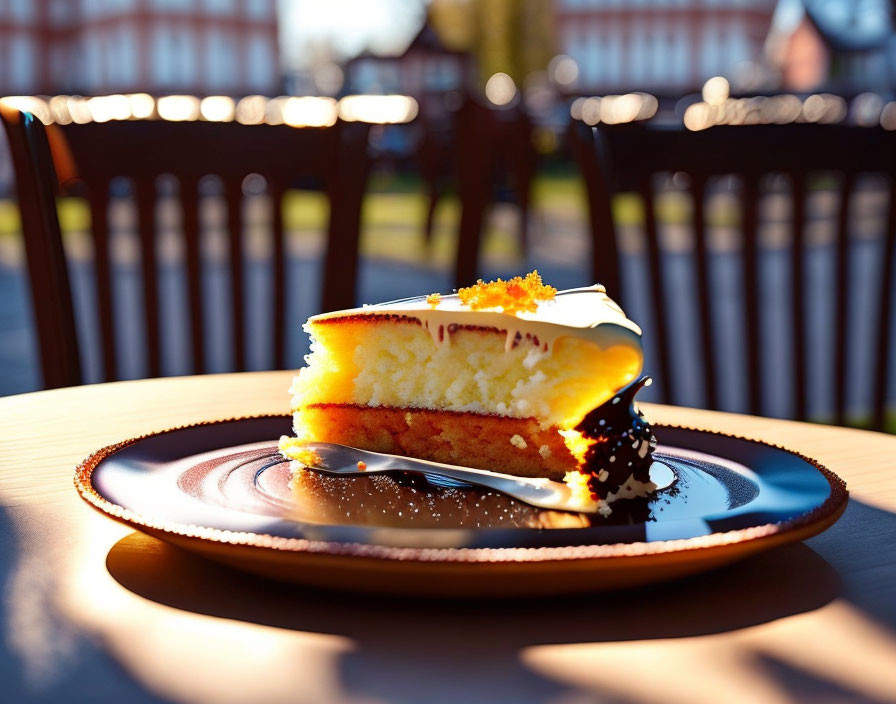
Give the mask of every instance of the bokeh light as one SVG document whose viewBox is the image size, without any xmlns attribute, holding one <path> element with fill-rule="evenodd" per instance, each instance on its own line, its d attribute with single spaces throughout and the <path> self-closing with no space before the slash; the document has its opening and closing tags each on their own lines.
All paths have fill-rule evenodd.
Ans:
<svg viewBox="0 0 896 704">
<path fill-rule="evenodd" d="M 551 81 L 562 87 L 567 88 L 572 87 L 577 83 L 579 76 L 579 68 L 577 63 L 572 57 L 565 55 L 559 55 L 552 58 L 548 66 L 548 75 Z"/>
<path fill-rule="evenodd" d="M 702 100 L 710 105 L 721 105 L 729 98 L 730 92 L 730 86 L 728 80 L 721 76 L 716 76 L 707 80 L 704 84 L 702 90 Z"/>
<path fill-rule="evenodd" d="M 416 100 L 408 96 L 398 95 L 351 95 L 341 99 L 338 104 L 339 117 L 346 121 L 360 121 L 381 124 L 397 124 L 409 122 L 415 118 L 418 112 L 418 106 Z"/>
<path fill-rule="evenodd" d="M 151 117 L 155 111 L 155 101 L 153 97 L 146 93 L 134 93 L 127 96 L 129 101 L 131 114 L 134 119 L 146 119 Z"/>
<path fill-rule="evenodd" d="M 306 126 L 315 127 L 323 127 L 335 124 L 338 116 L 338 110 L 337 101 L 331 98 L 321 97 L 292 97 L 287 99 L 283 106 L 282 113 L 283 122 L 288 125 L 296 127 Z"/>
<path fill-rule="evenodd" d="M 265 117 L 268 100 L 264 96 L 258 95 L 251 95 L 240 99 L 236 106 L 235 114 L 236 120 L 242 124 L 261 124 L 265 121 Z"/>
<path fill-rule="evenodd" d="M 601 99 L 597 97 L 591 97 L 583 101 L 581 108 L 581 119 L 587 124 L 593 126 L 600 122 L 601 118 Z"/>
<path fill-rule="evenodd" d="M 880 120 L 880 126 L 889 131 L 896 130 L 896 102 L 888 102 L 881 111 Z"/>
<path fill-rule="evenodd" d="M 236 107 L 233 99 L 228 96 L 209 96 L 201 100 L 200 107 L 200 113 L 204 120 L 219 122 L 231 121 L 234 119 Z"/>
<path fill-rule="evenodd" d="M 127 97 L 123 95 L 95 96 L 87 100 L 87 108 L 90 114 L 92 121 L 101 123 L 113 120 L 128 120 L 131 116 L 131 112 L 130 103 Z"/>
<path fill-rule="evenodd" d="M 40 98 L 35 96 L 19 95 L 21 96 L 7 96 L 0 99 L 0 103 L 17 110 L 34 114 L 42 122 L 48 125 L 51 120 L 51 113 L 48 104 Z"/>
<path fill-rule="evenodd" d="M 491 76 L 486 83 L 485 88 L 485 94 L 487 99 L 496 106 L 505 106 L 511 103 L 515 98 L 517 94 L 517 88 L 512 78 L 506 73 L 499 72 Z"/>
<path fill-rule="evenodd" d="M 157 102 L 157 110 L 160 117 L 165 120 L 172 121 L 186 121 L 199 119 L 200 111 L 200 101 L 198 97 L 189 95 L 171 95 L 160 97 Z"/>
</svg>

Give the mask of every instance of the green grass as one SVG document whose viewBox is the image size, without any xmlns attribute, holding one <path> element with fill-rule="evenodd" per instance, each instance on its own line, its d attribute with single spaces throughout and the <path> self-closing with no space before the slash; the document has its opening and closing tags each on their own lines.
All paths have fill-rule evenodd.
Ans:
<svg viewBox="0 0 896 704">
<path fill-rule="evenodd" d="M 57 203 L 57 209 L 61 227 L 63 231 L 84 231 L 89 229 L 90 218 L 88 205 L 86 200 L 79 198 L 58 198 Z M 9 199 L 2 199 L 0 203 L 0 236 L 8 236 L 17 235 L 21 230 L 21 224 L 19 212 L 16 203 Z"/>
<path fill-rule="evenodd" d="M 20 232 L 21 227 L 19 213 L 18 209 L 14 201 L 5 199 L 0 201 L 0 236 L 9 235 L 13 235 Z"/>
</svg>

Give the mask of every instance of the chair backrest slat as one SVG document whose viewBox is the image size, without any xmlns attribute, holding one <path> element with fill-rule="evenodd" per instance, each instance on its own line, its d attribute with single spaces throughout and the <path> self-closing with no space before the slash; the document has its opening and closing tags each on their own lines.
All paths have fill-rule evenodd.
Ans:
<svg viewBox="0 0 896 704">
<path fill-rule="evenodd" d="M 611 195 L 616 187 L 609 181 L 613 174 L 607 163 L 600 134 L 593 135 L 590 127 L 580 122 L 573 122 L 570 128 L 569 135 L 572 143 L 579 146 L 574 153 L 587 186 L 585 194 L 590 216 L 592 273 L 593 280 L 604 285 L 609 295 L 616 300 L 624 301 L 621 277 L 621 268 L 611 204 Z"/>
<path fill-rule="evenodd" d="M 29 278 L 31 282 L 33 319 L 37 334 L 41 373 L 44 387 L 49 389 L 81 384 L 82 377 L 73 306 L 70 294 L 68 273 L 58 218 L 55 208 L 56 178 L 46 132 L 43 125 L 34 117 L 0 104 L 0 118 L 9 138 L 10 152 L 17 185 L 17 192 Z"/>
<path fill-rule="evenodd" d="M 760 354 L 762 333 L 759 315 L 759 295 L 758 236 L 758 178 L 752 174 L 746 174 L 743 179 L 741 194 L 741 225 L 744 251 L 743 270 L 746 348 L 747 354 L 747 372 L 749 412 L 753 414 L 761 414 L 762 377 L 761 372 L 761 358 Z"/>
<path fill-rule="evenodd" d="M 245 322 L 243 261 L 243 198 L 241 181 L 238 177 L 226 179 L 224 186 L 227 204 L 227 219 L 229 246 L 229 262 L 231 285 L 232 330 L 235 370 L 240 371 L 246 370 L 246 340 L 247 334 Z"/>
<path fill-rule="evenodd" d="M 457 173 L 457 194 L 462 205 L 460 215 L 454 277 L 456 287 L 468 286 L 476 282 L 483 221 L 486 216 L 490 199 L 493 179 L 495 143 L 486 137 L 486 131 L 480 123 L 484 116 L 478 106 L 469 101 L 457 112 L 454 138 L 456 143 L 468 145 L 456 151 Z"/>
<path fill-rule="evenodd" d="M 692 203 L 694 240 L 695 250 L 701 348 L 703 361 L 705 398 L 706 407 L 712 409 L 718 408 L 718 393 L 717 389 L 718 365 L 713 338 L 712 301 L 706 227 L 704 209 L 706 178 L 701 174 L 691 175 L 690 191 Z"/>
<path fill-rule="evenodd" d="M 890 341 L 892 332 L 893 298 L 896 294 L 894 270 L 896 254 L 896 177 L 891 177 L 889 189 L 889 198 L 882 252 L 881 271 L 878 299 L 880 303 L 878 314 L 878 337 L 875 351 L 874 368 L 875 372 L 872 378 L 872 388 L 873 410 L 872 427 L 876 430 L 883 430 L 885 422 L 885 402 L 893 365 L 893 355 Z"/>
<path fill-rule="evenodd" d="M 656 330 L 656 343 L 662 351 L 667 349 L 670 342 L 668 330 L 668 312 L 664 270 L 660 250 L 652 184 L 649 178 L 638 183 L 638 190 L 643 202 L 644 213 L 653 306 Z M 660 393 L 664 403 L 672 398 L 670 363 L 669 355 L 661 352 L 659 356 L 660 372 L 662 380 Z"/>
<path fill-rule="evenodd" d="M 467 98 L 455 114 L 453 139 L 457 189 L 461 208 L 454 276 L 455 288 L 467 286 L 477 281 L 479 270 L 479 255 L 486 216 L 493 199 L 496 182 L 503 182 L 515 196 L 520 209 L 520 247 L 523 257 L 528 253 L 527 227 L 531 185 L 537 163 L 537 157 L 532 140 L 532 122 L 527 112 L 519 106 L 496 109 L 487 106 L 472 98 Z M 427 169 L 427 174 L 432 178 L 433 170 Z"/>
<path fill-rule="evenodd" d="M 834 330 L 836 343 L 834 347 L 834 366 L 832 384 L 834 391 L 834 402 L 835 422 L 840 425 L 845 423 L 847 372 L 847 324 L 850 296 L 849 281 L 850 275 L 849 218 L 849 203 L 855 180 L 853 172 L 846 172 L 840 180 L 836 232 L 836 252 L 835 263 L 836 267 L 834 297 Z"/>
<path fill-rule="evenodd" d="M 791 246 L 791 290 L 792 340 L 792 360 L 794 395 L 794 416 L 800 420 L 807 420 L 807 365 L 806 342 L 805 271 L 806 182 L 804 173 L 798 171 L 791 174 L 792 227 Z"/>
<path fill-rule="evenodd" d="M 362 198 L 368 173 L 369 162 L 364 155 L 366 148 L 366 130 L 361 130 L 359 122 L 345 125 L 345 135 L 337 147 L 337 157 L 328 183 L 331 205 L 327 252 L 325 256 L 323 293 L 321 309 L 326 312 L 353 307 L 355 303 L 355 297 L 358 267 L 357 253 L 359 248 Z"/>
<path fill-rule="evenodd" d="M 96 300 L 103 357 L 103 381 L 113 381 L 118 379 L 118 370 L 114 332 L 114 317 L 108 217 L 109 199 L 109 180 L 104 180 L 91 189 L 88 197 L 93 237 L 93 251 L 96 288 Z"/>
<path fill-rule="evenodd" d="M 189 303 L 193 368 L 195 374 L 205 374 L 206 363 L 205 358 L 204 314 L 200 238 L 198 183 L 197 179 L 191 176 L 185 176 L 179 180 L 180 200 L 182 211 L 182 225 L 184 234 L 186 258 L 188 299 Z"/>
<path fill-rule="evenodd" d="M 138 223 L 138 231 L 141 247 L 141 255 L 144 314 L 147 346 L 148 376 L 157 377 L 162 375 L 158 281 L 158 265 L 156 247 L 156 192 L 154 178 L 140 178 L 135 181 L 134 186 L 136 199 Z"/>
<path fill-rule="evenodd" d="M 284 254 L 285 250 L 283 218 L 283 209 L 284 185 L 276 181 L 269 184 L 269 188 L 272 219 L 272 234 L 273 256 L 272 287 L 274 338 L 273 347 L 273 363 L 275 368 L 281 368 L 285 366 L 286 344 L 286 327 L 287 315 L 286 302 L 288 289 L 288 262 Z M 352 297 L 354 297 L 354 287 L 352 287 Z"/>
</svg>

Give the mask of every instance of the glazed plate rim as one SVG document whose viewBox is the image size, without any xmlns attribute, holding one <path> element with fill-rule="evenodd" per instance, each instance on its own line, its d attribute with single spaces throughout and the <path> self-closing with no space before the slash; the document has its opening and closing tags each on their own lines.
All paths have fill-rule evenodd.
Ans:
<svg viewBox="0 0 896 704">
<path fill-rule="evenodd" d="M 75 487 L 83 500 L 105 515 L 142 532 L 182 545 L 196 542 L 238 549 L 244 548 L 332 558 L 363 558 L 387 562 L 448 563 L 482 564 L 572 561 L 617 558 L 635 559 L 683 552 L 690 553 L 759 542 L 776 544 L 801 540 L 821 532 L 834 523 L 844 510 L 848 499 L 846 484 L 841 478 L 812 458 L 782 446 L 751 438 L 684 425 L 654 424 L 657 430 L 665 428 L 743 441 L 790 454 L 810 465 L 827 480 L 830 490 L 828 496 L 820 505 L 791 519 L 688 538 L 642 542 L 529 547 L 411 547 L 349 542 L 335 542 L 251 532 L 242 532 L 156 519 L 140 514 L 107 499 L 97 491 L 92 482 L 93 472 L 103 461 L 121 450 L 145 439 L 189 429 L 242 421 L 289 418 L 289 414 L 262 414 L 202 421 L 144 434 L 99 449 L 78 465 L 74 477 Z"/>
</svg>

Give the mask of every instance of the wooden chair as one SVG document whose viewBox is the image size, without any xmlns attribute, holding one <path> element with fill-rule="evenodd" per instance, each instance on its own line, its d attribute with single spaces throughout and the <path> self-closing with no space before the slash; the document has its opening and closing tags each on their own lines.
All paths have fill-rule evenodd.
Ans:
<svg viewBox="0 0 896 704">
<path fill-rule="evenodd" d="M 66 262 L 55 205 L 56 183 L 49 146 L 43 125 L 33 115 L 17 111 L 0 104 L 0 116 L 9 136 L 10 151 L 17 186 L 27 266 L 32 294 L 33 319 L 40 349 L 40 367 L 45 389 L 81 384 L 80 356 Z"/>
<path fill-rule="evenodd" d="M 748 411 L 757 415 L 764 409 L 761 377 L 763 366 L 762 318 L 769 312 L 760 306 L 760 205 L 763 179 L 772 173 L 789 180 L 792 224 L 789 270 L 792 295 L 780 304 L 788 308 L 793 332 L 792 359 L 774 361 L 788 366 L 793 379 L 793 415 L 799 419 L 809 419 L 807 366 L 812 352 L 808 342 L 810 301 L 806 293 L 807 195 L 817 173 L 837 174 L 838 200 L 833 262 L 835 295 L 833 318 L 833 401 L 836 424 L 847 421 L 847 354 L 850 339 L 848 313 L 857 291 L 874 285 L 873 300 L 880 301 L 876 316 L 877 339 L 871 342 L 871 427 L 883 429 L 888 386 L 896 356 L 889 347 L 893 314 L 894 244 L 896 234 L 896 134 L 877 128 L 808 124 L 720 126 L 697 132 L 653 126 L 617 126 L 595 130 L 579 122 L 571 123 L 570 141 L 587 189 L 593 252 L 592 269 L 595 280 L 605 282 L 612 296 L 622 296 L 622 273 L 617 226 L 611 213 L 612 195 L 625 191 L 639 194 L 643 204 L 647 262 L 656 340 L 662 401 L 673 402 L 671 353 L 673 341 L 669 320 L 671 294 L 657 225 L 657 174 L 684 173 L 690 203 L 699 342 L 695 346 L 701 356 L 706 408 L 719 408 L 720 363 L 713 327 L 714 292 L 711 283 L 705 201 L 716 177 L 734 174 L 739 184 L 737 192 L 740 214 L 742 293 L 745 328 Z M 889 184 L 879 281 L 852 281 L 849 203 L 861 174 L 885 174 Z"/>
<path fill-rule="evenodd" d="M 156 250 L 156 181 L 163 173 L 177 177 L 185 248 L 193 372 L 205 372 L 204 309 L 201 282 L 199 180 L 210 174 L 220 178 L 227 204 L 234 356 L 236 370 L 246 369 L 246 321 L 244 316 L 242 182 L 249 173 L 264 176 L 273 212 L 273 367 L 285 367 L 286 297 L 286 267 L 281 206 L 284 192 L 299 179 L 314 179 L 329 196 L 330 214 L 323 274 L 321 309 L 331 310 L 355 305 L 361 206 L 369 163 L 366 150 L 369 125 L 340 122 L 328 129 L 202 122 L 124 121 L 50 126 L 49 132 L 58 171 L 64 181 L 77 180 L 85 184 L 90 211 L 104 380 L 117 379 L 108 217 L 110 183 L 119 176 L 131 180 L 137 206 L 148 361 L 147 377 L 161 375 L 160 315 Z M 47 150 L 27 150 L 24 144 L 47 144 L 44 126 L 29 116 L 18 116 L 7 110 L 2 114 L 13 148 L 26 240 L 51 241 L 56 259 L 63 249 L 52 200 L 42 196 L 52 190 L 54 177 Z M 81 383 L 71 343 L 59 348 L 46 333 L 45 326 L 37 325 L 45 373 L 60 353 L 68 356 L 66 377 L 45 377 L 45 386 Z M 56 295 L 49 298 L 32 278 L 37 319 L 71 315 L 68 285 L 53 269 Z M 40 267 L 39 260 L 28 246 L 29 267 Z M 64 314 L 42 311 L 56 307 L 68 309 Z"/>
</svg>

